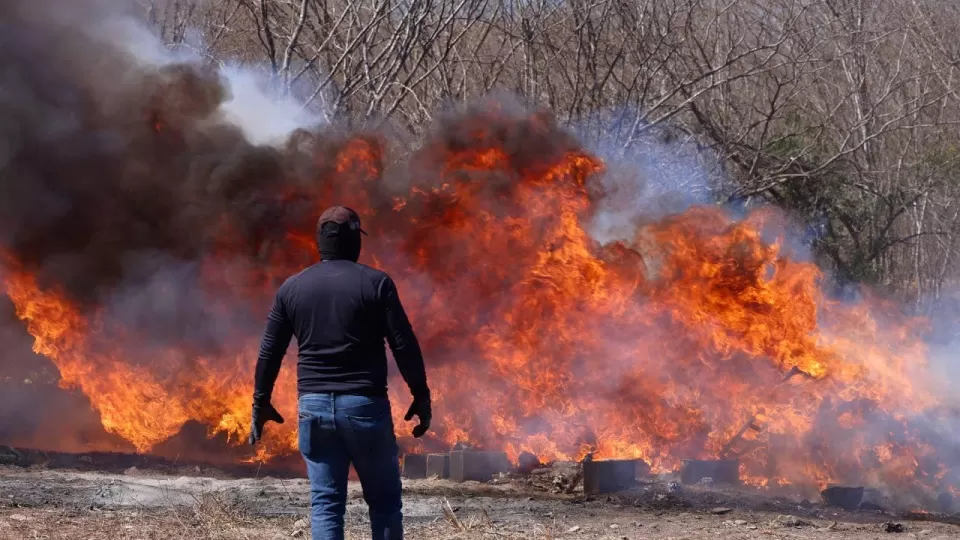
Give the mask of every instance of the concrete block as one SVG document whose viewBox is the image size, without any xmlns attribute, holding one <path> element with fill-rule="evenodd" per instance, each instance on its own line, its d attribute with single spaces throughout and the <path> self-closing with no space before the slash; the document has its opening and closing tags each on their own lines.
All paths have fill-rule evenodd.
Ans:
<svg viewBox="0 0 960 540">
<path fill-rule="evenodd" d="M 443 479 L 450 478 L 450 459 L 449 454 L 428 454 L 426 464 L 426 473 L 427 477 L 437 477 Z"/>
<path fill-rule="evenodd" d="M 584 461 L 583 468 L 584 492 L 588 494 L 609 493 L 628 489 L 636 485 L 636 479 L 639 463 L 643 463 L 642 460 L 601 460 L 597 461 Z"/>
<path fill-rule="evenodd" d="M 422 479 L 427 477 L 427 456 L 422 454 L 406 454 L 403 456 L 402 473 L 402 477 L 410 479 Z"/>
<path fill-rule="evenodd" d="M 681 483 L 689 485 L 698 483 L 704 478 L 712 478 L 715 484 L 739 484 L 739 460 L 684 460 L 681 472 Z"/>
<path fill-rule="evenodd" d="M 636 462 L 636 468 L 635 477 L 638 479 L 648 479 L 651 474 L 651 467 L 646 461 L 638 459 Z"/>
<path fill-rule="evenodd" d="M 518 463 L 517 472 L 521 474 L 530 474 L 535 470 L 544 466 L 534 454 L 527 452 L 521 452 L 518 457 Z"/>
<path fill-rule="evenodd" d="M 456 482 L 460 482 L 472 480 L 484 482 L 491 480 L 495 474 L 511 470 L 511 465 L 505 453 L 493 451 L 460 450 L 449 453 L 450 478 Z"/>
<path fill-rule="evenodd" d="M 831 485 L 821 492 L 822 501 L 831 506 L 835 506 L 847 510 L 856 510 L 859 506 L 864 496 L 865 489 L 861 486 L 835 486 Z"/>
</svg>

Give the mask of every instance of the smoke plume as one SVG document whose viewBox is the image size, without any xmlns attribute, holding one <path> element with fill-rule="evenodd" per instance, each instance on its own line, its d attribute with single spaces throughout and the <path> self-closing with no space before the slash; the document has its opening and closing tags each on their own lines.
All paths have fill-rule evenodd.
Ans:
<svg viewBox="0 0 960 540">
<path fill-rule="evenodd" d="M 754 484 L 781 482 L 811 490 L 833 481 L 912 486 L 910 495 L 923 502 L 955 484 L 942 436 L 913 421 L 944 402 L 920 382 L 926 355 L 918 320 L 876 317 L 872 310 L 897 311 L 877 300 L 845 305 L 823 295 L 821 270 L 792 253 L 783 215 L 771 209 L 735 216 L 716 207 L 690 206 L 710 200 L 707 176 L 693 147 L 652 141 L 637 158 L 621 159 L 600 146 L 594 155 L 546 113 L 530 111 L 501 96 L 443 116 L 420 139 L 395 131 L 386 123 L 361 129 L 316 124 L 297 104 L 269 95 L 254 72 L 214 67 L 168 50 L 112 2 L 52 0 L 1 1 L 0 19 L 0 268 L 17 316 L 58 371 L 62 385 L 82 391 L 108 431 L 144 453 L 159 447 L 192 421 L 236 442 L 247 430 L 254 355 L 264 315 L 279 282 L 316 260 L 312 222 L 325 206 L 343 203 L 359 210 L 369 233 L 362 261 L 385 268 L 393 275 L 422 342 L 436 399 L 435 430 L 422 445 L 442 449 L 458 442 L 501 448 L 513 457 L 525 450 L 547 459 L 577 459 L 583 456 L 645 458 L 659 472 L 677 467 L 684 458 L 716 458 L 744 426 L 757 425 L 762 440 L 744 442 L 744 478 Z M 263 458 L 294 451 L 295 427 L 289 423 L 260 447 Z M 293 409 L 292 370 L 284 371 L 274 400 L 284 413 Z M 34 357 L 22 352 L 3 360 L 19 381 Z M 395 376 L 390 385 L 398 425 L 407 396 Z M 0 439 L 14 432 L 0 424 Z M 409 449 L 419 443 L 400 435 Z"/>
</svg>

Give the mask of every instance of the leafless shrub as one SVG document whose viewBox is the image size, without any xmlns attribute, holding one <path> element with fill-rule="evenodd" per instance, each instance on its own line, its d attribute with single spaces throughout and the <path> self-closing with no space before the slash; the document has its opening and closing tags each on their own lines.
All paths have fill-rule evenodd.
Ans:
<svg viewBox="0 0 960 540">
<path fill-rule="evenodd" d="M 652 141 L 677 147 L 677 151 L 706 155 L 714 195 L 748 204 L 771 201 L 795 212 L 810 225 L 810 239 L 817 257 L 842 281 L 867 281 L 890 288 L 923 309 L 958 282 L 955 261 L 960 220 L 958 173 L 958 63 L 960 48 L 953 34 L 960 21 L 958 6 L 932 0 L 572 0 L 501 2 L 477 0 L 153 0 L 144 4 L 144 14 L 171 46 L 191 46 L 212 62 L 235 61 L 267 66 L 278 90 L 295 94 L 313 108 L 357 123 L 382 117 L 415 132 L 424 128 L 438 110 L 500 90 L 512 92 L 531 104 L 548 107 L 583 136 L 625 153 L 640 152 Z M 203 38 L 190 45 L 191 29 Z"/>
</svg>

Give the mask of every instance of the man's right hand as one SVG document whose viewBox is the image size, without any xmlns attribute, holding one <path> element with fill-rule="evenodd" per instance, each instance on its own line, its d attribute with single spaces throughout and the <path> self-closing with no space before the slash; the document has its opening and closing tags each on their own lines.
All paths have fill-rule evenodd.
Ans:
<svg viewBox="0 0 960 540">
<path fill-rule="evenodd" d="M 251 432 L 249 438 L 249 444 L 254 445 L 261 439 L 263 432 L 263 428 L 266 422 L 273 421 L 279 424 L 284 424 L 284 419 L 269 401 L 263 404 L 254 404 L 253 409 L 251 427 Z"/>
<path fill-rule="evenodd" d="M 420 438 L 429 430 L 432 417 L 431 400 L 429 395 L 424 396 L 415 396 L 413 402 L 404 417 L 405 421 L 410 421 L 416 415 L 419 421 L 418 425 L 413 428 L 412 433 L 415 438 Z"/>
</svg>

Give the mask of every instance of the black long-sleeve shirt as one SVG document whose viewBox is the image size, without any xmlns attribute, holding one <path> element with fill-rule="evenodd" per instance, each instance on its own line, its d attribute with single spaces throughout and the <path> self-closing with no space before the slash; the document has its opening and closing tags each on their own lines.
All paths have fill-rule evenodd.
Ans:
<svg viewBox="0 0 960 540">
<path fill-rule="evenodd" d="M 316 264 L 289 278 L 279 289 L 268 317 L 256 367 L 255 403 L 270 399 L 283 357 L 293 335 L 297 338 L 299 353 L 297 371 L 299 396 L 308 393 L 336 393 L 386 396 L 387 380 L 387 363 L 384 340 L 388 342 L 400 372 L 414 396 L 429 396 L 424 364 L 419 344 L 402 306 L 392 279 L 384 272 L 347 260 L 328 260 Z"/>
</svg>

